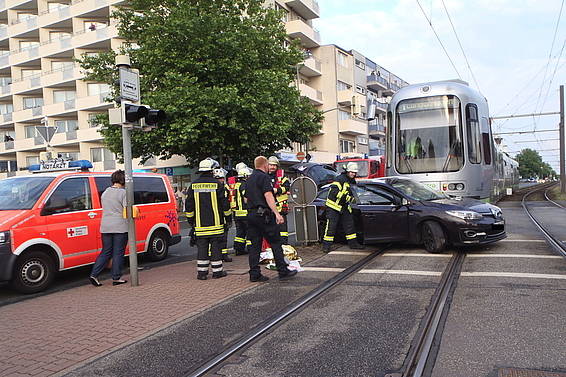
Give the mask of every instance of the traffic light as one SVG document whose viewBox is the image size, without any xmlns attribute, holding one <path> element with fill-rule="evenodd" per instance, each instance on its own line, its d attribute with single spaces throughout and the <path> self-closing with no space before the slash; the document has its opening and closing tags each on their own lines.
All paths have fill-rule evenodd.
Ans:
<svg viewBox="0 0 566 377">
<path fill-rule="evenodd" d="M 153 109 L 146 105 L 141 105 L 128 103 L 124 103 L 121 108 L 117 108 L 109 109 L 109 118 L 110 124 L 118 125 L 129 124 L 133 124 L 135 128 L 142 128 L 144 131 L 155 127 L 166 120 L 166 114 L 163 110 Z"/>
<path fill-rule="evenodd" d="M 148 113 L 145 117 L 145 123 L 150 126 L 155 126 L 165 121 L 166 119 L 166 113 L 162 110 L 152 109 L 148 109 Z"/>
<path fill-rule="evenodd" d="M 143 105 L 125 104 L 125 114 L 126 122 L 130 123 L 134 123 L 147 116 L 149 112 L 149 108 Z"/>
</svg>

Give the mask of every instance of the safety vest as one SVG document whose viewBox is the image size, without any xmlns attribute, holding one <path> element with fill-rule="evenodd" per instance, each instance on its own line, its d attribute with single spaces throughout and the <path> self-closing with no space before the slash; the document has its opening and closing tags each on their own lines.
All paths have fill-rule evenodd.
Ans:
<svg viewBox="0 0 566 377">
<path fill-rule="evenodd" d="M 277 174 L 273 177 L 272 175 L 273 186 L 275 190 L 276 207 L 279 212 L 288 212 L 288 193 L 290 189 L 290 181 L 288 177 L 282 175 L 282 169 L 280 174 Z"/>
<path fill-rule="evenodd" d="M 245 181 L 238 181 L 234 186 L 234 194 L 232 198 L 231 207 L 235 216 L 235 217 L 239 218 L 247 216 L 247 211 L 246 206 L 244 201 L 245 193 Z"/>
<path fill-rule="evenodd" d="M 326 207 L 337 211 L 341 213 L 345 206 L 346 206 L 349 212 L 352 212 L 350 204 L 354 199 L 354 197 L 350 183 L 340 175 L 330 186 L 329 192 L 325 203 Z"/>
<path fill-rule="evenodd" d="M 210 174 L 203 174 L 189 186 L 187 198 L 185 202 L 185 213 L 189 222 L 194 228 L 196 237 L 203 237 L 218 236 L 224 233 L 225 218 L 231 216 L 231 212 L 226 194 L 226 188 L 216 179 Z"/>
</svg>

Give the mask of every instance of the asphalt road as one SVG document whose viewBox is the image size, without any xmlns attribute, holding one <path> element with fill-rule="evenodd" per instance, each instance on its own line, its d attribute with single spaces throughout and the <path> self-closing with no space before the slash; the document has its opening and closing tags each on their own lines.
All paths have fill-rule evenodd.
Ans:
<svg viewBox="0 0 566 377">
<path fill-rule="evenodd" d="M 86 266 L 67 271 L 63 271 L 59 273 L 51 287 L 45 291 L 40 293 L 28 295 L 21 294 L 12 290 L 7 284 L 0 286 L 0 307 L 6 305 L 67 289 L 89 284 L 88 277 L 92 266 Z M 179 244 L 171 246 L 169 251 L 169 255 L 165 260 L 158 262 L 154 262 L 144 259 L 143 255 L 140 255 L 139 266 L 145 269 L 149 269 L 161 266 L 193 260 L 196 258 L 197 250 L 189 245 L 188 229 L 188 225 L 184 217 L 180 218 L 182 240 Z M 295 245 L 294 222 L 292 216 L 288 216 L 290 234 L 289 241 L 291 245 Z M 233 248 L 233 241 L 235 234 L 235 225 L 229 230 L 228 245 L 229 248 Z M 105 278 L 109 277 L 109 273 L 105 272 L 102 276 Z M 126 270 L 127 268 L 128 258 L 126 258 Z"/>
</svg>

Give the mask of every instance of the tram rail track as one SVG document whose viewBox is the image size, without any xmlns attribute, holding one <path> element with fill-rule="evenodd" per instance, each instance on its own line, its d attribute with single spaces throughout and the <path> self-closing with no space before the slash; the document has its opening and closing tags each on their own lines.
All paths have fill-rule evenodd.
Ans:
<svg viewBox="0 0 566 377">
<path fill-rule="evenodd" d="M 526 193 L 523 197 L 521 203 L 523 208 L 529 217 L 530 219 L 544 236 L 551 246 L 562 256 L 566 258 L 566 246 L 556 237 L 548 231 L 538 219 L 534 215 L 527 204 L 527 198 L 531 195 L 535 193 L 540 191 L 545 190 L 544 195 L 546 200 L 554 204 L 559 208 L 564 208 L 564 207 L 548 198 L 548 189 L 557 184 L 555 183 L 536 188 Z"/>
</svg>

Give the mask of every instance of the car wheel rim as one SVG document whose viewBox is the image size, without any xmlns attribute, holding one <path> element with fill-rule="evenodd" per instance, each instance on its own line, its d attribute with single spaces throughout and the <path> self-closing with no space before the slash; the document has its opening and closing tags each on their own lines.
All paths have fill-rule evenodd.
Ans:
<svg viewBox="0 0 566 377">
<path fill-rule="evenodd" d="M 164 240 L 160 238 L 155 238 L 157 239 L 154 239 L 152 246 L 153 249 L 155 254 L 160 255 L 164 253 L 165 251 L 165 244 Z"/>
<path fill-rule="evenodd" d="M 432 234 L 431 230 L 427 227 L 425 227 L 425 235 L 424 240 L 425 246 L 427 249 L 431 249 L 434 247 L 434 243 Z"/>
<path fill-rule="evenodd" d="M 21 276 L 24 283 L 28 285 L 34 285 L 40 283 L 45 277 L 47 273 L 45 264 L 38 260 L 31 260 L 26 263 L 23 267 L 21 271 Z"/>
</svg>

